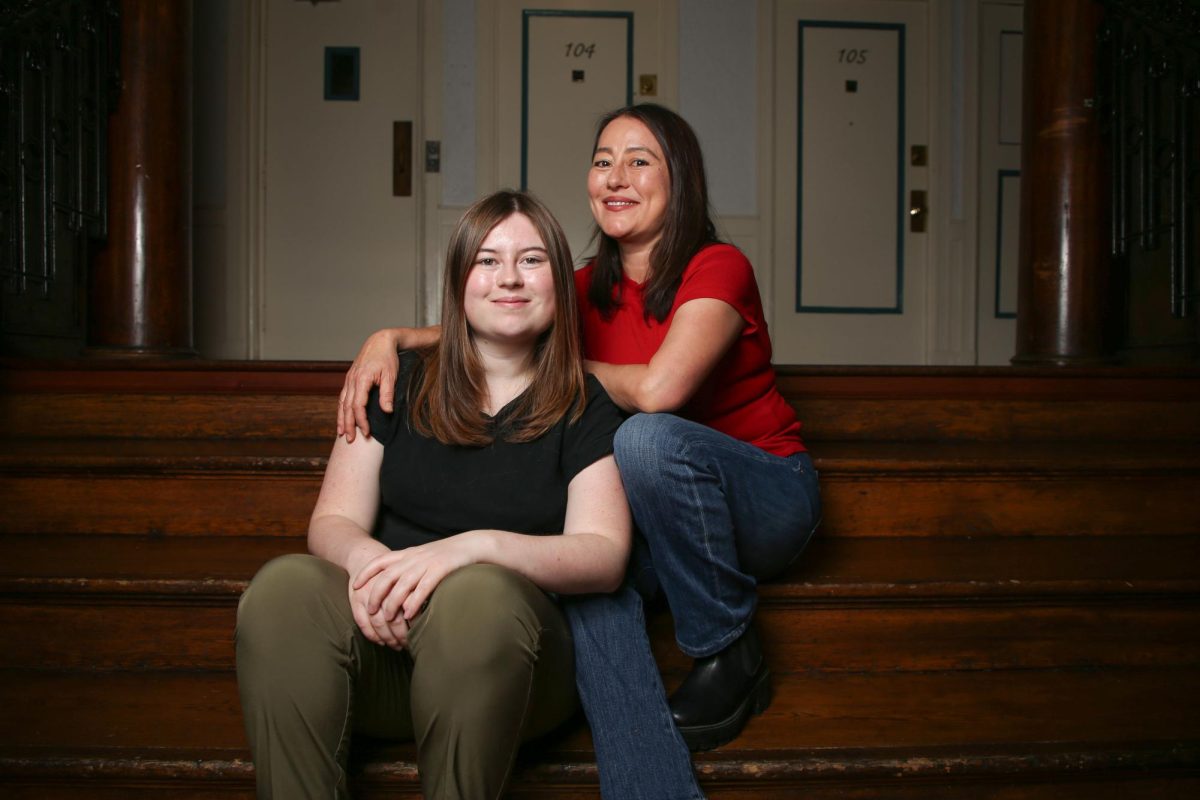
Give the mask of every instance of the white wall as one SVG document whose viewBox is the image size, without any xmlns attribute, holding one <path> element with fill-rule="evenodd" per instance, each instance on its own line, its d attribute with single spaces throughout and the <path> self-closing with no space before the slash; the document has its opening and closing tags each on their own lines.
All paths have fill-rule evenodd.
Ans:
<svg viewBox="0 0 1200 800">
<path fill-rule="evenodd" d="M 426 321 L 436 312 L 437 276 L 445 237 L 462 209 L 512 170 L 502 163 L 492 82 L 501 25 L 493 0 L 351 0 L 317 4 L 270 0 L 204 0 L 195 4 L 195 201 L 196 343 L 203 356 L 226 358 L 271 356 L 271 348 L 263 349 L 264 309 L 271 306 L 260 278 L 268 255 L 264 253 L 263 163 L 267 155 L 263 115 L 271 102 L 265 65 L 295 63 L 307 59 L 292 42 L 277 38 L 266 53 L 270 21 L 262 8 L 278 8 L 277 13 L 349 17 L 361 14 L 364 40 L 372 21 L 402 5 L 424 16 L 420 47 L 426 50 L 423 106 L 429 134 L 417 140 L 414 191 L 427 190 L 427 199 L 416 210 L 417 257 L 404 268 L 401 308 L 381 306 L 356 325 L 353 339 L 377 319 L 385 322 Z M 651 6 L 629 5 L 659 26 L 653 51 L 662 55 L 659 101 L 677 108 L 695 127 L 705 153 L 712 205 L 722 234 L 745 250 L 757 268 L 766 308 L 772 308 L 773 140 L 771 21 L 775 0 L 658 0 Z M 931 91 L 943 165 L 931 190 L 935 243 L 928 297 L 930 310 L 929 363 L 973 363 L 974 357 L 978 180 L 977 80 L 979 0 L 928 0 L 932 46 Z M 441 173 L 421 175 L 425 137 L 441 141 Z M 288 355 L 348 358 L 354 354 L 348 343 L 319 352 L 300 349 Z M 328 291 L 296 282 L 287 303 L 311 304 L 304 293 Z"/>
</svg>

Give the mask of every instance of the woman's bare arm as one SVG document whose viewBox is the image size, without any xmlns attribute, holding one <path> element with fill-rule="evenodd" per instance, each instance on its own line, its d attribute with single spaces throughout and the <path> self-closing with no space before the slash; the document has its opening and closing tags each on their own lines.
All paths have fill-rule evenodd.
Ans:
<svg viewBox="0 0 1200 800">
<path fill-rule="evenodd" d="M 724 301 L 711 298 L 698 298 L 684 303 L 677 309 L 663 343 L 647 364 L 618 365 L 591 361 L 587 362 L 587 370 L 594 373 L 615 403 L 626 411 L 651 413 L 676 410 L 686 404 L 742 332 L 745 322 L 737 310 Z"/>
<path fill-rule="evenodd" d="M 379 503 L 378 477 L 384 448 L 376 441 L 363 437 L 353 444 L 339 437 L 335 441 L 316 506 L 311 517 L 308 534 L 308 546 L 311 553 L 341 567 L 352 577 L 374 559 L 389 552 L 387 547 L 369 535 Z M 400 649 L 406 646 L 408 629 L 405 620 L 390 620 L 367 612 L 372 585 L 355 588 L 348 579 L 347 589 L 354 620 L 365 636 L 374 643 Z"/>
</svg>

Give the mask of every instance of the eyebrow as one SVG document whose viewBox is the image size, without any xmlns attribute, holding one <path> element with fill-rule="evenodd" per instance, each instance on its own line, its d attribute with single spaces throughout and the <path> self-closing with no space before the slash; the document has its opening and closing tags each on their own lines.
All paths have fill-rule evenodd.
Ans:
<svg viewBox="0 0 1200 800">
<path fill-rule="evenodd" d="M 520 253 L 526 253 L 532 251 L 539 251 L 544 253 L 548 253 L 548 251 L 544 246 L 538 245 L 532 245 L 521 248 L 516 252 Z M 480 247 L 478 252 L 482 253 L 486 252 L 491 253 L 499 252 L 493 248 Z"/>
<path fill-rule="evenodd" d="M 645 152 L 656 157 L 661 157 L 653 150 L 646 146 L 635 145 L 625 149 L 628 151 L 638 151 Z M 606 147 L 597 147 L 594 152 L 597 153 L 604 152 L 610 154 L 614 152 L 612 148 Z"/>
</svg>

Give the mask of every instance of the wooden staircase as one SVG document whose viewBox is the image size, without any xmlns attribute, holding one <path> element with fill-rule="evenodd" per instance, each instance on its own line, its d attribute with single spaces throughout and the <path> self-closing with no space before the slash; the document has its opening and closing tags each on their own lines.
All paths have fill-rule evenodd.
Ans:
<svg viewBox="0 0 1200 800">
<path fill-rule="evenodd" d="M 1174 798 L 1200 795 L 1200 372 L 973 369 L 783 369 L 779 386 L 798 408 L 822 478 L 825 520 L 808 553 L 785 579 L 762 587 L 759 625 L 775 674 L 775 703 L 731 745 L 695 758 L 702 782 L 712 798 Z M 234 678 L 232 638 L 236 600 L 257 567 L 278 553 L 300 551 L 333 433 L 333 407 L 344 364 L 45 364 L 9 362 L 0 371 L 0 773 L 0 796 L 15 798 L 251 798 L 253 785 Z M 559 798 L 599 796 L 587 726 L 579 722 L 524 751 L 511 796 Z M 356 797 L 419 797 L 412 746 L 362 741 L 353 753 Z M 669 685 L 679 680 L 687 664 L 671 645 L 670 619 L 661 611 L 651 619 L 652 637 Z"/>
</svg>

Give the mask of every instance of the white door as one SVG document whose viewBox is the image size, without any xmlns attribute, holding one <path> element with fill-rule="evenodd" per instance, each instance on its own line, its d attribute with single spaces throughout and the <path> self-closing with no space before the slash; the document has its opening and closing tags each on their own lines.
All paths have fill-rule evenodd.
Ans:
<svg viewBox="0 0 1200 800">
<path fill-rule="evenodd" d="M 980 106 L 978 302 L 977 313 L 977 363 L 985 365 L 1007 365 L 1015 354 L 1019 228 L 1023 15 L 1021 6 L 996 3 L 984 3 L 980 14 Z"/>
<path fill-rule="evenodd" d="M 290 0 L 268 0 L 264 36 L 266 51 L 263 199 L 258 310 L 261 358 L 275 359 L 350 359 L 367 333 L 381 327 L 416 323 L 418 300 L 418 196 L 422 183 L 414 160 L 420 138 L 419 102 L 421 51 L 418 0 L 399 0 L 384 3 L 362 0 L 312 4 Z M 411 195 L 394 194 L 395 122 L 413 123 L 408 151 Z M 356 83 L 358 99 L 326 99 L 326 48 L 346 48 L 335 55 L 333 96 L 347 97 Z M 357 75 L 353 70 L 354 49 L 357 53 Z"/>
<path fill-rule="evenodd" d="M 672 105 L 673 55 L 660 45 L 665 4 L 660 0 L 549 0 L 542 2 L 503 0 L 496 7 L 495 105 L 497 177 L 499 185 L 527 188 L 543 199 L 565 228 L 576 261 L 593 251 L 586 247 L 594 227 L 587 200 L 586 181 L 597 119 L 606 112 L 634 102 L 652 101 Z M 652 85 L 644 85 L 643 76 L 651 79 Z"/>
<path fill-rule="evenodd" d="M 775 174 L 774 197 L 775 263 L 772 333 L 775 363 L 917 364 L 926 363 L 926 287 L 928 226 L 929 134 L 927 54 L 928 4 L 915 0 L 780 0 L 775 10 Z"/>
</svg>

